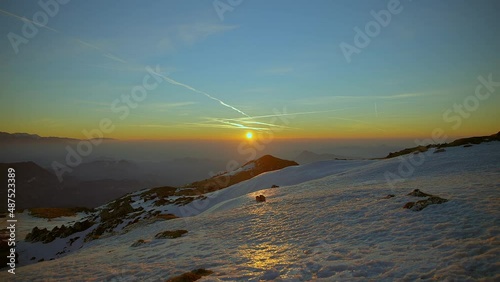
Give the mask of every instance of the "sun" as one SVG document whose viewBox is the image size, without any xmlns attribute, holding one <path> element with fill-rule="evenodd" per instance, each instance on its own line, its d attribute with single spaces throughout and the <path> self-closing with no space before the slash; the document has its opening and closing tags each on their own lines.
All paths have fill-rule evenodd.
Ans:
<svg viewBox="0 0 500 282">
<path fill-rule="evenodd" d="M 246 135 L 247 140 L 248 139 L 252 139 L 253 137 L 253 133 L 251 132 L 247 132 Z"/>
</svg>

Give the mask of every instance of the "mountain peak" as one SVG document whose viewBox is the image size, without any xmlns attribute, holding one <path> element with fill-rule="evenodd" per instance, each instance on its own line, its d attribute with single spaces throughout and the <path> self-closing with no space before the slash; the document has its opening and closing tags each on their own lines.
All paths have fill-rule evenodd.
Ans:
<svg viewBox="0 0 500 282">
<path fill-rule="evenodd" d="M 298 162 L 278 158 L 271 155 L 265 155 L 257 159 L 249 161 L 235 170 L 219 174 L 211 178 L 189 184 L 189 187 L 204 189 L 207 192 L 219 190 L 238 183 L 247 180 L 265 172 L 277 170 L 290 166 L 298 165 Z"/>
</svg>

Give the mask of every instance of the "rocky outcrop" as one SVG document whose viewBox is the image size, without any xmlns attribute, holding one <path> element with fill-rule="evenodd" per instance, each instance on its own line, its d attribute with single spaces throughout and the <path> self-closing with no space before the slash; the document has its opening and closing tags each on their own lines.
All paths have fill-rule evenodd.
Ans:
<svg viewBox="0 0 500 282">
<path fill-rule="evenodd" d="M 441 153 L 447 151 L 443 148 L 438 148 L 440 149 L 437 149 L 433 152 L 436 153 Z"/>
<path fill-rule="evenodd" d="M 438 148 L 434 153 L 445 152 L 443 151 L 439 151 L 443 148 L 450 147 L 464 146 L 462 147 L 470 147 L 474 144 L 480 144 L 485 142 L 500 141 L 500 132 L 489 136 L 483 136 L 464 138 L 458 139 L 454 141 L 449 143 L 439 144 L 430 144 L 426 146 L 420 146 L 409 148 L 404 149 L 396 152 L 392 152 L 387 155 L 386 158 L 392 158 L 412 153 L 419 153 L 428 151 L 429 148 Z"/>
<path fill-rule="evenodd" d="M 95 223 L 89 220 L 84 220 L 86 221 L 76 222 L 74 225 L 67 227 L 63 224 L 61 227 L 55 226 L 50 232 L 47 228 L 39 229 L 38 227 L 34 227 L 31 232 L 26 235 L 25 241 L 30 242 L 39 242 L 48 243 L 53 241 L 57 238 L 64 238 L 68 237 L 73 234 L 86 230 L 91 227 Z"/>
<path fill-rule="evenodd" d="M 407 194 L 408 196 L 421 197 L 429 197 L 433 195 L 428 194 L 423 192 L 418 189 L 416 189 L 414 190 L 408 194 Z"/>
<path fill-rule="evenodd" d="M 410 148 L 407 148 L 397 152 L 392 152 L 387 155 L 386 158 L 392 158 L 412 153 L 420 153 L 428 151 L 428 149 L 432 146 L 428 145 L 430 146 L 418 146 Z"/>
<path fill-rule="evenodd" d="M 404 205 L 403 208 L 408 209 L 415 211 L 420 211 L 427 207 L 427 206 L 435 204 L 441 204 L 447 202 L 448 202 L 448 200 L 440 197 L 429 194 L 423 192 L 418 189 L 416 189 L 406 195 L 417 197 L 428 197 L 428 198 L 424 200 L 420 200 L 416 202 L 409 202 Z"/>
<path fill-rule="evenodd" d="M 139 241 L 134 242 L 131 246 L 132 247 L 137 247 L 142 245 L 146 243 L 146 241 L 142 239 L 137 240 Z"/>
<path fill-rule="evenodd" d="M 172 239 L 180 237 L 184 234 L 188 233 L 188 231 L 186 230 L 175 230 L 171 231 L 167 231 L 161 232 L 155 235 L 155 238 L 158 239 Z"/>
<path fill-rule="evenodd" d="M 428 206 L 431 205 L 436 204 L 440 204 L 444 203 L 448 201 L 447 199 L 439 198 L 441 197 L 432 196 L 425 200 L 421 200 L 416 202 L 407 202 L 403 208 L 410 209 L 414 211 L 418 211 L 422 210 Z"/>
<path fill-rule="evenodd" d="M 259 202 L 264 202 L 266 201 L 266 197 L 263 195 L 258 195 L 260 196 L 256 196 L 256 201 Z"/>
<path fill-rule="evenodd" d="M 195 269 L 195 270 L 173 277 L 167 280 L 167 282 L 190 282 L 195 281 L 200 279 L 204 276 L 207 276 L 213 273 L 213 271 L 204 269 Z"/>
</svg>

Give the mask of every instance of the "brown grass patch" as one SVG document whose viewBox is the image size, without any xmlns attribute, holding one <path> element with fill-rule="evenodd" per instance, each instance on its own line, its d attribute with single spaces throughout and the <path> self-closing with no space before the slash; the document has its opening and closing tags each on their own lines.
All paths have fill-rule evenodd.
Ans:
<svg viewBox="0 0 500 282">
<path fill-rule="evenodd" d="M 30 215 L 36 217 L 41 218 L 45 218 L 49 219 L 61 217 L 66 216 L 74 216 L 79 212 L 92 212 L 93 210 L 88 208 L 82 207 L 76 207 L 72 208 L 31 208 L 29 209 Z"/>
</svg>

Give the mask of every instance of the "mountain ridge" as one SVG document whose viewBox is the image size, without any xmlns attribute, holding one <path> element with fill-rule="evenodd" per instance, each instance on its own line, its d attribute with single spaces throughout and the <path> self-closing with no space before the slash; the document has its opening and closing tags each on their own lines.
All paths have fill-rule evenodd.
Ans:
<svg viewBox="0 0 500 282">
<path fill-rule="evenodd" d="M 445 148 L 450 147 L 464 146 L 469 147 L 473 145 L 477 145 L 485 142 L 500 141 L 500 131 L 494 134 L 485 136 L 479 136 L 460 138 L 448 143 L 435 144 L 421 145 L 414 147 L 408 148 L 398 151 L 389 153 L 384 159 L 388 159 L 396 157 L 413 153 L 417 153 L 424 152 L 431 148 L 441 149 Z"/>
</svg>

